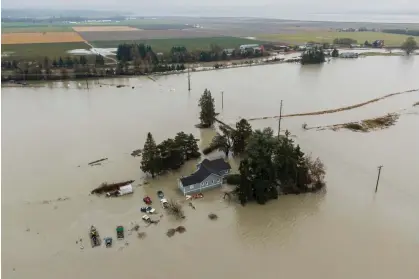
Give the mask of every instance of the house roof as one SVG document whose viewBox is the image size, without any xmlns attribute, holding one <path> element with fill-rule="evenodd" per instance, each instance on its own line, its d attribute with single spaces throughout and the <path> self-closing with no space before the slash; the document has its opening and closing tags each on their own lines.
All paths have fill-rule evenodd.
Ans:
<svg viewBox="0 0 419 279">
<path fill-rule="evenodd" d="M 229 163 L 227 162 L 222 158 L 218 158 L 218 159 L 211 160 L 205 159 L 201 162 L 201 165 L 204 166 L 212 172 L 217 173 L 221 172 L 219 171 L 230 170 L 231 168 L 231 167 Z"/>
<path fill-rule="evenodd" d="M 221 158 L 219 159 L 211 160 L 205 159 L 199 164 L 198 169 L 198 170 L 189 176 L 180 178 L 180 182 L 181 181 L 183 186 L 187 186 L 199 183 L 206 179 L 209 175 L 214 174 L 218 176 L 220 171 L 228 170 L 232 169 L 231 168 L 230 164 L 224 161 L 225 160 Z"/>
</svg>

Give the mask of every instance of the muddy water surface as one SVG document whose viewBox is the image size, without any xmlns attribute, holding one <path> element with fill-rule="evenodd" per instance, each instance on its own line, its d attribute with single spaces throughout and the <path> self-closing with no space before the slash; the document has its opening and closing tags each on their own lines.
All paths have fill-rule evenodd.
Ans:
<svg viewBox="0 0 419 279">
<path fill-rule="evenodd" d="M 170 197 L 183 200 L 176 188 L 176 179 L 191 172 L 196 162 L 190 162 L 178 172 L 153 180 L 150 184 L 135 188 L 134 195 L 117 199 L 106 199 L 88 195 L 89 191 L 102 182 L 135 179 L 135 186 L 145 177 L 140 168 L 140 159 L 131 157 L 129 152 L 143 146 L 146 133 L 150 131 L 158 142 L 180 131 L 191 133 L 201 139 L 200 146 L 206 146 L 214 134 L 214 130 L 199 130 L 194 127 L 198 116 L 197 100 L 206 87 L 212 91 L 221 118 L 230 123 L 242 118 L 278 115 L 279 101 L 284 99 L 284 113 L 308 112 L 352 105 L 390 93 L 419 88 L 419 57 L 370 57 L 356 60 L 336 60 L 322 66 L 275 65 L 196 73 L 192 74 L 192 91 L 188 93 L 186 75 L 158 77 L 156 82 L 146 78 L 103 80 L 89 83 L 89 90 L 77 82 L 50 84 L 43 88 L 8 88 L 2 90 L 2 273 L 5 278 L 73 278 L 76 273 L 79 278 L 108 278 L 141 276 L 145 278 L 256 278 L 419 278 L 419 186 L 416 176 L 419 165 L 419 108 L 412 108 L 412 104 L 419 101 L 419 92 L 401 95 L 360 108 L 330 115 L 288 118 L 283 120 L 281 128 L 290 130 L 306 152 L 322 158 L 328 169 L 327 192 L 313 195 L 286 196 L 262 206 L 253 204 L 243 207 L 222 200 L 219 190 L 206 193 L 204 200 L 195 202 L 196 211 L 184 205 L 187 218 L 180 222 L 166 215 L 157 226 L 144 227 L 141 221 L 142 196 L 149 195 L 156 200 L 156 191 L 161 189 Z M 305 122 L 310 126 L 326 125 L 373 117 L 408 108 L 409 114 L 402 115 L 396 125 L 387 130 L 365 133 L 301 130 L 301 124 Z M 126 241 L 115 241 L 113 248 L 90 248 L 87 237 L 88 228 L 92 224 L 97 226 L 102 236 L 115 236 L 115 226 L 122 225 L 131 228 L 131 222 L 139 222 L 147 237 L 140 240 L 135 234 L 127 235 Z M 186 227 L 187 232 L 167 238 L 165 231 L 180 224 Z M 378 194 L 374 195 L 377 168 L 380 164 L 384 165 Z M 254 127 L 277 127 L 276 120 L 252 121 Z M 87 163 L 105 157 L 109 158 L 102 166 L 89 167 Z M 206 216 L 211 212 L 218 214 L 219 220 L 211 221 Z M 224 91 L 224 110 L 221 110 L 221 91 Z M 117 88 L 108 84 L 124 84 L 130 86 Z M 84 249 L 75 240 L 83 237 Z M 64 201 L 56 201 L 61 197 L 70 197 Z"/>
</svg>

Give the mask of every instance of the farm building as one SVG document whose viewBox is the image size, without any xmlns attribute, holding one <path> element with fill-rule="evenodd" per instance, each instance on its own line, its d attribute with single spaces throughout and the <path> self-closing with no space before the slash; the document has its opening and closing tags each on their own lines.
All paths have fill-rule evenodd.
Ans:
<svg viewBox="0 0 419 279">
<path fill-rule="evenodd" d="M 231 167 L 227 161 L 226 163 L 222 157 L 218 159 L 212 160 L 204 159 L 201 163 L 197 165 L 197 169 L 194 173 L 189 176 L 185 177 L 181 177 L 178 181 L 178 186 L 184 195 L 192 193 L 200 192 L 204 190 L 212 189 L 221 186 L 223 182 L 223 177 L 230 173 Z"/>
<path fill-rule="evenodd" d="M 384 47 L 384 40 L 376 40 L 372 43 L 372 47 L 376 48 L 380 48 Z"/>
</svg>

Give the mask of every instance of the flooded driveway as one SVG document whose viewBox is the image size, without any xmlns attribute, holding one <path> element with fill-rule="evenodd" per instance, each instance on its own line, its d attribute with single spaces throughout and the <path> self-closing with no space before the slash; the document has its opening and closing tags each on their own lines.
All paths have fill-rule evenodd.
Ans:
<svg viewBox="0 0 419 279">
<path fill-rule="evenodd" d="M 165 215 L 157 226 L 139 227 L 148 235 L 143 240 L 129 234 L 125 241 L 116 241 L 113 248 L 90 248 L 87 236 L 91 223 L 98 228 L 102 237 L 115 235 L 116 226 L 123 225 L 129 228 L 132 222 L 140 222 L 143 195 L 149 195 L 157 201 L 156 190 L 163 190 L 168 197 L 183 200 L 176 188 L 176 178 L 191 173 L 195 162 L 189 162 L 180 171 L 153 180 L 147 185 L 134 188 L 134 195 L 115 199 L 107 199 L 88 195 L 99 183 L 133 179 L 139 184 L 145 176 L 140 169 L 140 159 L 131 157 L 131 151 L 143 146 L 147 132 L 151 132 L 158 142 L 181 131 L 192 133 L 201 139 L 200 146 L 206 146 L 214 134 L 214 130 L 198 130 L 194 126 L 198 121 L 198 99 L 206 87 L 212 91 L 221 119 L 232 124 L 241 117 L 247 118 L 279 115 L 279 100 L 284 100 L 284 113 L 288 114 L 337 108 L 367 101 L 390 93 L 419 88 L 419 57 L 369 57 L 355 60 L 335 60 L 321 66 L 305 66 L 284 64 L 192 73 L 192 92 L 187 92 L 187 75 L 160 76 L 154 81 L 145 77 L 89 81 L 89 91 L 84 82 L 51 83 L 41 88 L 2 88 L 2 275 L 8 278 L 73 278 L 76 273 L 82 278 L 112 278 L 135 275 L 150 278 L 266 278 L 419 278 L 419 185 L 416 178 L 419 167 L 419 109 L 411 106 L 419 100 L 419 92 L 396 96 L 356 109 L 328 115 L 285 118 L 280 126 L 291 131 L 306 153 L 321 157 L 327 167 L 327 193 L 283 197 L 264 206 L 250 204 L 245 207 L 224 201 L 219 190 L 206 193 L 204 200 L 195 202 L 196 211 L 184 205 L 186 219 L 180 222 Z M 312 126 L 327 125 L 379 116 L 405 109 L 395 126 L 385 130 L 367 133 L 302 130 L 302 122 Z M 275 118 L 250 122 L 254 128 L 278 127 Z M 181 224 L 188 231 L 168 239 L 164 232 Z M 378 193 L 374 194 L 378 165 L 384 165 Z M 89 162 L 106 157 L 110 159 L 101 166 L 87 166 Z M 220 217 L 215 221 L 210 221 L 207 216 L 212 211 Z M 224 110 L 221 110 L 221 91 L 224 91 Z M 83 237 L 84 250 L 75 241 Z M 120 88 L 113 86 L 119 84 L 130 85 Z"/>
</svg>

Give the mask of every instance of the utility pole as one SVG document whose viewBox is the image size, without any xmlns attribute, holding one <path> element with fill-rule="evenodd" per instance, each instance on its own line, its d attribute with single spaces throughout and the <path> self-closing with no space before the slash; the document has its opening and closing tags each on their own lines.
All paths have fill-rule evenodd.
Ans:
<svg viewBox="0 0 419 279">
<path fill-rule="evenodd" d="M 383 166 L 381 164 L 378 168 L 378 175 L 376 184 L 375 193 L 377 193 L 379 182 L 381 171 L 381 170 Z"/>
<path fill-rule="evenodd" d="M 191 89 L 190 82 L 190 68 L 188 65 L 188 91 L 192 90 Z"/>
<path fill-rule="evenodd" d="M 222 111 L 223 109 L 223 97 L 224 91 L 221 91 L 222 99 Z"/>
<path fill-rule="evenodd" d="M 281 100 L 280 105 L 280 113 L 278 123 L 278 138 L 279 140 L 281 126 L 282 112 L 282 106 L 283 100 Z"/>
<path fill-rule="evenodd" d="M 87 80 L 86 78 L 87 89 L 89 90 L 88 78 Z"/>
</svg>

